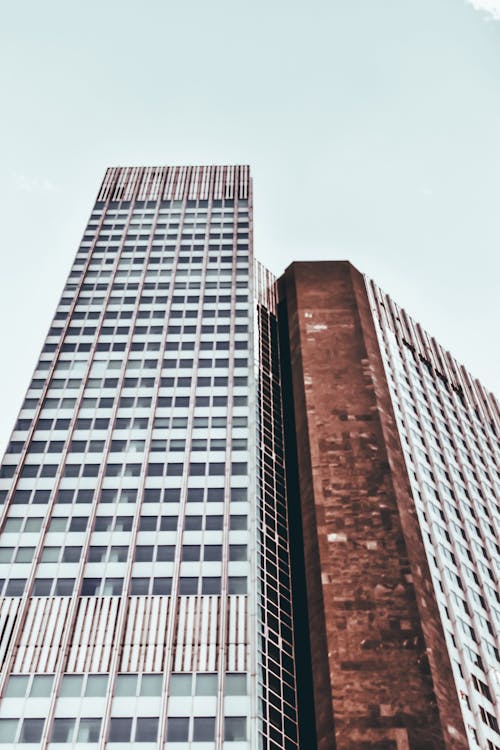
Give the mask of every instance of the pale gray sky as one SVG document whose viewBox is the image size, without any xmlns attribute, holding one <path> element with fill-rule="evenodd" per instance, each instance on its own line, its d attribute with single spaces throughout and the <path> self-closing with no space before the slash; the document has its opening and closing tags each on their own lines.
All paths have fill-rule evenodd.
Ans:
<svg viewBox="0 0 500 750">
<path fill-rule="evenodd" d="M 492 390 L 500 384 L 497 340 L 500 255 L 500 0 L 322 0 L 296 1 L 162 0 L 18 0 L 3 7 L 0 36 L 0 69 L 2 97 L 0 203 L 2 210 L 0 301 L 0 336 L 4 365 L 0 372 L 0 451 L 5 446 L 106 165 L 250 163 L 255 180 L 255 253 L 278 273 L 294 259 L 347 259 L 370 275 Z"/>
</svg>

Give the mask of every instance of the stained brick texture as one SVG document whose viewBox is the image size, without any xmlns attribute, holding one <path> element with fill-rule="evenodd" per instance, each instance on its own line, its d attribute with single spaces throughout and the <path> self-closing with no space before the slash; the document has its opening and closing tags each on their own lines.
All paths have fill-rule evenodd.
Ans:
<svg viewBox="0 0 500 750">
<path fill-rule="evenodd" d="M 319 750 L 461 750 L 467 747 L 460 709 L 409 484 L 363 277 L 347 262 L 309 262 L 290 265 L 280 281 L 281 309 L 288 327 L 291 380 L 295 420 L 300 502 L 302 521 L 317 742 Z"/>
</svg>

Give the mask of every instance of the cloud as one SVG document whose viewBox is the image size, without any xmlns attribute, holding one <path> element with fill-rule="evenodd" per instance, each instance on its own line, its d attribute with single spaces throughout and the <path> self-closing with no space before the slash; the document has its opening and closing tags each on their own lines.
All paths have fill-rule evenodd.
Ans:
<svg viewBox="0 0 500 750">
<path fill-rule="evenodd" d="M 39 178 L 19 173 L 14 173 L 13 178 L 15 189 L 22 192 L 52 192 L 56 190 L 56 187 L 52 181 L 47 178 Z"/>
<path fill-rule="evenodd" d="M 476 10 L 489 14 L 492 18 L 496 20 L 500 20 L 500 0 L 467 0 L 474 8 Z"/>
</svg>

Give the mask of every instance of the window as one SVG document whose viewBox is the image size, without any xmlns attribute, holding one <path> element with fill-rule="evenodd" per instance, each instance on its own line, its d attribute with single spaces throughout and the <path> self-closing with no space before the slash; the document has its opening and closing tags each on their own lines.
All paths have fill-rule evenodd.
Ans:
<svg viewBox="0 0 500 750">
<path fill-rule="evenodd" d="M 196 695 L 201 696 L 216 696 L 217 692 L 218 683 L 218 679 L 217 674 L 196 674 Z"/>
<path fill-rule="evenodd" d="M 187 696 L 191 695 L 191 674 L 172 674 L 170 681 L 169 694 L 172 696 Z"/>
<path fill-rule="evenodd" d="M 189 718 L 185 717 L 169 717 L 167 724 L 167 742 L 182 742 L 188 741 L 189 735 Z"/>
<path fill-rule="evenodd" d="M 227 674 L 225 678 L 225 691 L 226 695 L 246 695 L 247 690 L 246 687 L 246 674 Z"/>
<path fill-rule="evenodd" d="M 101 726 L 101 718 L 81 718 L 80 721 L 76 741 L 79 743 L 95 743 L 99 741 L 99 738 Z"/>
<path fill-rule="evenodd" d="M 195 717 L 193 721 L 193 741 L 214 741 L 215 737 L 215 717 Z"/>
<path fill-rule="evenodd" d="M 56 742 L 67 743 L 72 742 L 75 725 L 75 719 L 56 718 L 53 725 L 51 738 L 51 742 Z"/>
<path fill-rule="evenodd" d="M 30 697 L 50 697 L 53 683 L 53 675 L 37 675 L 34 676 L 29 694 Z"/>
<path fill-rule="evenodd" d="M 131 718 L 111 718 L 108 739 L 109 742 L 129 742 L 131 738 L 132 720 Z"/>
<path fill-rule="evenodd" d="M 15 739 L 18 722 L 18 719 L 0 719 L 0 744 L 13 743 Z"/>
<path fill-rule="evenodd" d="M 40 743 L 44 724 L 44 719 L 34 718 L 27 718 L 23 720 L 19 741 L 21 743 L 27 743 L 36 744 Z"/>
<path fill-rule="evenodd" d="M 224 721 L 224 741 L 235 741 L 246 740 L 246 717 L 226 717 Z"/>
<path fill-rule="evenodd" d="M 158 718 L 149 718 L 151 717 L 144 718 L 142 717 L 137 719 L 135 735 L 135 742 L 156 742 L 158 731 Z"/>
</svg>

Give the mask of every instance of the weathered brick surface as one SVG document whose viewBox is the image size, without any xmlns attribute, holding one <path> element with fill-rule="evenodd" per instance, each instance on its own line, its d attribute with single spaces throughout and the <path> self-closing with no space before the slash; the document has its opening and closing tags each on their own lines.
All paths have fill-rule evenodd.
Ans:
<svg viewBox="0 0 500 750">
<path fill-rule="evenodd" d="M 391 750 L 428 750 L 468 748 L 418 524 L 412 505 L 405 467 L 363 279 L 349 263 L 294 263 L 280 280 L 280 294 L 287 311 L 298 461 L 317 735 L 319 750 Z"/>
</svg>

